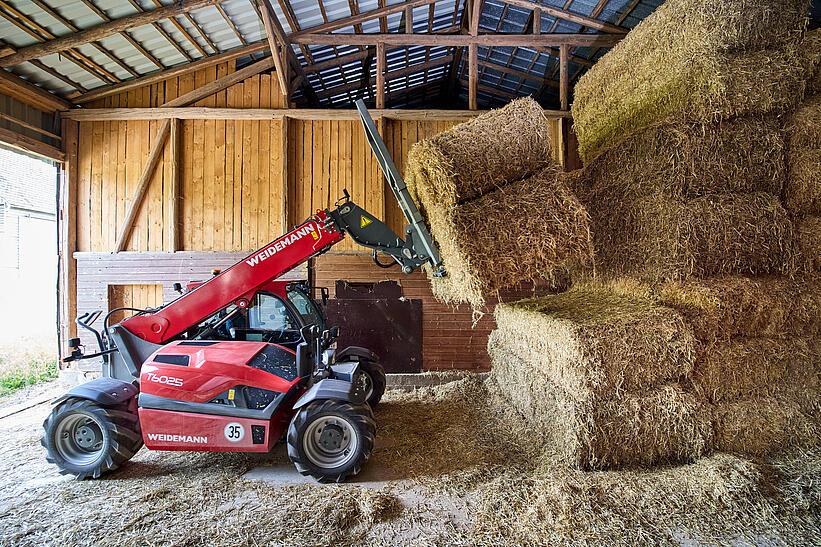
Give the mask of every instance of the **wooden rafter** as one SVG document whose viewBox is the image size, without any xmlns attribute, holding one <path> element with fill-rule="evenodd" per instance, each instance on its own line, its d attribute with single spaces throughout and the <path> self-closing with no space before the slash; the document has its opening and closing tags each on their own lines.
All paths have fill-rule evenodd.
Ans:
<svg viewBox="0 0 821 547">
<path fill-rule="evenodd" d="M 568 11 L 569 10 L 554 7 L 536 2 L 531 0 L 502 0 L 503 2 L 526 9 L 532 9 L 536 8 L 540 9 L 542 13 L 560 19 L 572 22 L 590 28 L 604 32 L 615 33 L 627 33 L 628 29 L 590 17 Z"/>
<path fill-rule="evenodd" d="M 61 150 L 42 141 L 27 136 L 5 128 L 0 128 L 0 142 L 15 148 L 54 160 L 61 161 L 65 160 L 65 154 Z"/>
<path fill-rule="evenodd" d="M 275 16 L 271 7 L 266 0 L 258 0 L 258 6 L 265 30 L 272 57 L 275 65 L 281 93 L 286 96 L 286 103 L 287 98 L 290 94 L 289 84 L 290 84 L 285 67 L 288 66 L 287 49 L 289 47 L 282 28 L 275 24 L 273 20 Z"/>
<path fill-rule="evenodd" d="M 274 67 L 273 58 L 267 57 L 263 59 L 218 79 L 208 83 L 165 103 L 161 106 L 168 108 L 183 107 L 214 94 L 242 81 L 261 73 Z"/>
<path fill-rule="evenodd" d="M 190 33 L 180 23 L 175 16 L 167 19 L 197 51 L 203 56 L 207 56 L 209 54 Z M 155 8 L 162 7 L 160 0 L 152 0 Z"/>
<path fill-rule="evenodd" d="M 243 46 L 248 44 L 246 40 L 233 21 L 224 9 L 219 3 L 216 3 L 215 6 L 222 17 L 228 26 L 232 31 L 238 39 Z"/>
<path fill-rule="evenodd" d="M 296 32 L 300 32 L 301 28 L 298 22 L 295 14 L 288 0 L 278 0 L 278 3 L 284 14 L 288 23 L 291 28 L 291 33 L 288 38 Z M 313 63 L 313 59 L 307 46 L 303 45 L 299 45 L 300 49 L 303 55 L 309 64 Z"/>
<path fill-rule="evenodd" d="M 10 72 L 4 70 L 0 70 L 0 91 L 20 101 L 46 112 L 61 111 L 67 110 L 73 107 L 74 105 L 54 94 L 50 93 Z"/>
<path fill-rule="evenodd" d="M 0 14 L 6 19 L 40 43 L 45 43 L 55 36 L 52 33 L 31 19 L 5 0 L 0 0 Z M 66 51 L 65 55 L 66 59 L 103 82 L 117 83 L 121 80 L 75 48 Z M 8 59 L 16 54 L 12 54 L 0 60 Z"/>
<path fill-rule="evenodd" d="M 80 92 L 85 92 L 88 90 L 79 83 L 63 75 L 54 69 L 46 65 L 39 60 L 33 59 L 29 63 L 44 72 L 61 81 Z"/>
<path fill-rule="evenodd" d="M 491 34 L 483 33 L 478 36 L 437 34 L 420 34 L 408 35 L 395 33 L 383 34 L 372 33 L 359 35 L 355 34 L 303 34 L 291 36 L 291 42 L 298 44 L 329 45 L 361 45 L 365 46 L 383 43 L 387 46 L 468 46 L 473 43 L 483 47 L 512 46 L 526 47 L 531 46 L 559 46 L 563 44 L 592 47 L 611 47 L 624 37 L 620 35 L 598 34 L 543 34 L 536 36 L 529 34 Z"/>
<path fill-rule="evenodd" d="M 0 59 L 0 66 L 11 66 L 28 60 L 63 51 L 119 33 L 177 15 L 217 4 L 220 0 L 179 0 L 173 4 L 154 10 L 135 14 L 95 26 L 82 31 L 20 49 L 14 54 Z"/>
<path fill-rule="evenodd" d="M 159 34 L 188 61 L 193 61 L 193 59 L 187 51 L 175 40 L 168 33 L 158 22 L 153 22 L 149 24 Z M 134 0 L 128 0 L 138 13 L 143 13 L 144 11 L 141 5 Z M 168 18 L 173 20 L 173 17 Z"/>
</svg>

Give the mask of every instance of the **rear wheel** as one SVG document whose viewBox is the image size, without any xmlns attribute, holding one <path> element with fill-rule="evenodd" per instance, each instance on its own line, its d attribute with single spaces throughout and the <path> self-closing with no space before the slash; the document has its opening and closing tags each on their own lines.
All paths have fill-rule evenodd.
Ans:
<svg viewBox="0 0 821 547">
<path fill-rule="evenodd" d="M 97 478 L 116 469 L 131 458 L 142 445 L 138 417 L 124 405 L 113 407 L 103 407 L 92 401 L 83 399 L 68 399 L 55 407 L 43 424 L 44 432 L 41 443 L 47 450 L 47 461 L 56 465 L 62 474 L 71 474 L 80 479 Z"/>
<path fill-rule="evenodd" d="M 304 475 L 309 475 L 322 482 L 340 482 L 349 476 L 356 475 L 370 456 L 376 432 L 376 425 L 370 407 L 336 400 L 320 400 L 315 401 L 300 409 L 290 423 L 287 438 L 288 455 L 299 472 Z"/>
<path fill-rule="evenodd" d="M 373 408 L 380 402 L 386 388 L 386 375 L 382 366 L 377 362 L 364 360 L 359 362 L 358 369 L 360 373 L 358 380 L 361 388 L 366 394 L 366 399 L 369 405 Z"/>
</svg>

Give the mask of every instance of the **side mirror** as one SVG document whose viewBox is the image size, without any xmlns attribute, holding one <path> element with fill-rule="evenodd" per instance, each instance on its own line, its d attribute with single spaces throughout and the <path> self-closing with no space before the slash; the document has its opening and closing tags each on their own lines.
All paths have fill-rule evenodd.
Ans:
<svg viewBox="0 0 821 547">
<path fill-rule="evenodd" d="M 308 325 L 299 330 L 303 341 L 308 342 L 313 339 L 313 325 Z"/>
<path fill-rule="evenodd" d="M 184 294 L 183 293 L 182 285 L 180 283 L 176 282 L 172 286 L 174 291 L 180 294 Z"/>
<path fill-rule="evenodd" d="M 329 298 L 329 289 L 326 287 L 321 287 L 320 289 L 322 301 L 323 306 L 327 306 L 327 305 Z"/>
</svg>

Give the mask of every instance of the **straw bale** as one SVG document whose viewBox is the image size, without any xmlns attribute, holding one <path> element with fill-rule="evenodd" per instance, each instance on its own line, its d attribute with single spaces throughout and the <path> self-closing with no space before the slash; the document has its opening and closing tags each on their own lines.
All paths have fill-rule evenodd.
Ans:
<svg viewBox="0 0 821 547">
<path fill-rule="evenodd" d="M 793 227 L 779 199 L 767 193 L 713 195 L 690 199 L 671 198 L 660 194 L 634 200 L 612 188 L 594 191 L 587 203 L 592 223 L 597 271 L 607 277 L 630 275 L 650 281 L 685 279 L 691 276 L 702 277 L 727 273 L 790 273 L 794 270 Z"/>
<path fill-rule="evenodd" d="M 818 417 L 803 411 L 801 403 L 788 397 L 762 397 L 747 400 L 718 404 L 714 406 L 715 449 L 722 451 L 762 456 L 791 447 L 811 448 L 819 446 L 821 435 L 821 424 Z"/>
<path fill-rule="evenodd" d="M 695 369 L 693 382 L 697 393 L 716 403 L 779 395 L 791 395 L 804 411 L 818 407 L 821 390 L 821 338 L 745 338 L 707 344 L 699 354 Z"/>
<path fill-rule="evenodd" d="M 804 103 L 791 117 L 789 124 L 788 182 L 785 187 L 784 196 L 785 207 L 790 211 L 797 214 L 821 214 L 821 95 L 817 95 Z"/>
<path fill-rule="evenodd" d="M 797 221 L 797 236 L 800 260 L 802 269 L 809 272 L 817 271 L 821 271 L 821 216 L 809 216 Z"/>
<path fill-rule="evenodd" d="M 577 399 L 611 397 L 625 391 L 646 389 L 666 381 L 674 381 L 691 374 L 695 357 L 695 339 L 690 329 L 679 314 L 646 298 L 620 295 L 594 284 L 576 285 L 566 293 L 497 306 L 495 313 L 497 328 L 491 335 L 490 347 L 504 347 L 506 351 L 512 351 L 529 364 L 528 372 L 534 375 L 545 375 Z"/>
<path fill-rule="evenodd" d="M 411 193 L 418 197 L 424 207 L 432 204 L 449 207 L 474 199 L 508 183 L 523 179 L 551 164 L 551 144 L 548 132 L 548 122 L 540 105 L 531 98 L 515 99 L 504 107 L 481 115 L 428 139 L 413 145 L 409 153 L 405 177 Z"/>
<path fill-rule="evenodd" d="M 441 300 L 452 303 L 466 302 L 479 309 L 484 303 L 486 298 L 504 288 L 512 287 L 528 281 L 546 280 L 561 285 L 567 280 L 566 268 L 584 267 L 592 263 L 592 246 L 587 212 L 563 182 L 558 171 L 551 166 L 526 179 L 502 187 L 488 194 L 459 206 L 449 207 L 440 202 L 423 201 L 433 237 L 438 244 L 448 275 L 443 278 L 431 278 L 434 295 Z"/>
<path fill-rule="evenodd" d="M 709 342 L 737 337 L 758 337 L 781 338 L 795 336 L 816 336 L 821 334 L 821 279 L 817 276 L 801 276 L 794 278 L 775 276 L 755 276 L 728 275 L 699 280 L 693 279 L 683 282 L 667 282 L 654 287 L 652 291 L 662 304 L 674 308 L 685 317 L 699 341 Z"/>
<path fill-rule="evenodd" d="M 772 117 L 746 117 L 719 123 L 697 124 L 670 124 L 654 126 L 641 131 L 605 151 L 584 168 L 584 178 L 599 189 L 611 188 L 626 196 L 642 197 L 660 192 L 673 197 L 686 196 L 692 197 L 715 193 L 764 191 L 780 196 L 785 178 L 785 141 L 780 122 Z"/>
<path fill-rule="evenodd" d="M 803 41 L 800 46 L 800 50 L 804 55 L 807 71 L 808 82 L 807 85 L 807 94 L 821 93 L 821 28 L 810 31 L 807 32 Z"/>
<path fill-rule="evenodd" d="M 808 0 L 668 0 L 634 29 L 579 80 L 575 88 L 572 112 L 582 158 L 587 162 L 620 139 L 661 121 L 681 120 L 704 121 L 729 118 L 741 115 L 785 110 L 800 100 L 805 84 L 805 62 L 794 47 L 806 23 Z"/>
<path fill-rule="evenodd" d="M 491 348 L 492 376 L 504 398 L 531 426 L 536 433 L 534 441 L 539 442 L 558 462 L 583 469 L 598 469 L 636 465 L 651 465 L 668 461 L 691 461 L 708 451 L 712 432 L 709 414 L 699 400 L 676 384 L 669 384 L 639 392 L 626 392 L 611 398 L 588 398 L 581 401 L 552 381 L 543 373 L 533 373 L 533 365 L 502 346 Z"/>
</svg>

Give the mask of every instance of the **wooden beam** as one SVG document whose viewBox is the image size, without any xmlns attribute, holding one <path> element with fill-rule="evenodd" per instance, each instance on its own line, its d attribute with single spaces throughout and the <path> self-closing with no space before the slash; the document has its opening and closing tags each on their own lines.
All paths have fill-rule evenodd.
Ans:
<svg viewBox="0 0 821 547">
<path fill-rule="evenodd" d="M 330 68 L 341 66 L 345 64 L 361 60 L 363 60 L 369 56 L 369 53 L 367 49 L 358 51 L 309 65 L 303 68 L 305 73 L 312 73 L 321 71 Z"/>
<path fill-rule="evenodd" d="M 127 210 L 124 220 L 117 237 L 115 245 L 114 252 L 120 252 L 124 250 L 127 245 L 128 239 L 133 229 L 134 222 L 142 204 L 143 199 L 147 191 L 157 166 L 161 160 L 164 147 L 169 136 L 171 124 L 171 119 L 164 122 L 158 131 L 156 138 L 152 144 L 146 164 L 143 169 L 138 182 L 136 190 Z"/>
<path fill-rule="evenodd" d="M 47 137 L 58 141 L 62 140 L 62 137 L 54 133 L 10 115 L 0 112 L 0 119 L 40 134 Z"/>
<path fill-rule="evenodd" d="M 63 161 L 65 158 L 65 154 L 62 150 L 38 140 L 5 128 L 0 128 L 0 142 L 17 149 L 56 161 Z"/>
<path fill-rule="evenodd" d="M 468 102 L 470 110 L 478 110 L 478 83 L 479 79 L 478 66 L 478 44 L 474 41 L 468 45 L 469 58 L 468 63 Z M 482 7 L 482 0 L 472 0 L 471 9 L 469 30 L 470 36 L 474 38 L 478 37 L 479 29 L 479 24 Z"/>
<path fill-rule="evenodd" d="M 368 11 L 358 13 L 309 28 L 291 34 L 291 39 L 296 43 L 301 43 L 293 39 L 301 36 L 312 35 L 331 32 L 343 28 L 360 24 L 367 21 L 403 11 L 407 8 L 413 8 L 430 4 L 438 0 L 406 0 L 406 1 Z M 374 44 L 364 44 L 367 45 L 376 45 Z"/>
<path fill-rule="evenodd" d="M 288 220 L 287 216 L 288 208 L 288 136 L 289 117 L 284 117 L 280 123 L 280 169 L 279 173 L 280 179 L 280 186 L 282 198 L 282 203 L 279 216 L 281 222 L 280 229 L 283 234 L 288 228 Z"/>
<path fill-rule="evenodd" d="M 256 109 L 193 107 L 183 108 L 120 108 L 76 109 L 63 113 L 63 118 L 81 122 L 104 121 L 155 120 L 178 118 L 182 120 L 280 120 L 286 117 L 302 120 L 359 120 L 357 110 L 329 109 Z M 375 118 L 381 116 L 391 119 L 422 120 L 448 120 L 474 116 L 477 111 L 461 110 L 394 110 L 389 109 L 370 111 Z M 554 110 L 546 110 L 545 115 L 553 117 L 569 117 L 569 112 Z"/>
<path fill-rule="evenodd" d="M 277 39 L 275 35 L 274 24 L 272 20 L 273 16 L 273 11 L 267 0 L 257 0 L 271 53 L 274 63 L 281 93 L 286 96 L 286 103 L 289 95 L 289 85 L 284 68 L 287 62 L 287 54 L 286 49 L 288 46 L 287 42 L 277 43 Z"/>
<path fill-rule="evenodd" d="M 61 170 L 58 206 L 58 231 L 59 291 L 58 295 L 60 314 L 61 353 L 65 351 L 63 341 L 76 336 L 76 328 L 75 319 L 77 315 L 76 262 L 73 255 L 76 250 L 77 239 L 76 230 L 77 207 L 78 153 L 79 123 L 63 119 L 61 132 L 67 137 L 64 143 L 65 153 L 65 160 Z"/>
<path fill-rule="evenodd" d="M 207 56 L 209 54 L 184 27 L 179 22 L 176 18 L 173 16 L 167 19 L 197 51 L 203 56 Z M 151 0 L 156 8 L 162 7 L 160 0 Z"/>
<path fill-rule="evenodd" d="M 439 34 L 416 34 L 410 35 L 395 33 L 382 34 L 371 33 L 369 34 L 307 34 L 291 35 L 291 41 L 296 44 L 317 45 L 339 45 L 362 46 L 375 45 L 381 42 L 388 46 L 468 46 L 472 43 L 485 47 L 510 46 L 522 47 L 559 46 L 563 44 L 590 47 L 611 47 L 623 38 L 623 35 L 600 34 L 543 34 L 536 36 L 529 34 L 482 34 L 478 36 Z"/>
<path fill-rule="evenodd" d="M 5 70 L 0 70 L 0 91 L 20 101 L 47 112 L 62 111 L 74 108 L 73 104 L 27 81 L 12 73 Z"/>
<path fill-rule="evenodd" d="M 527 9 L 539 9 L 544 13 L 557 19 L 565 20 L 604 32 L 626 34 L 629 29 L 593 18 L 583 15 L 568 11 L 568 10 L 538 3 L 531 0 L 501 0 L 506 3 Z"/>
<path fill-rule="evenodd" d="M 204 85 L 165 103 L 160 106 L 167 108 L 184 107 L 247 79 L 273 67 L 275 62 L 270 56 L 266 58 Z"/>
<path fill-rule="evenodd" d="M 376 47 L 376 96 L 375 100 L 377 109 L 385 109 L 385 83 L 386 59 L 385 44 L 379 43 Z"/>
<path fill-rule="evenodd" d="M 538 35 L 541 34 L 541 7 L 534 7 L 532 14 L 532 30 L 534 35 Z"/>
<path fill-rule="evenodd" d="M 560 46 L 560 99 L 561 109 L 565 111 L 569 110 L 569 86 L 568 63 L 569 46 L 564 44 Z"/>
<path fill-rule="evenodd" d="M 405 15 L 404 28 L 406 34 L 413 34 L 413 8 L 409 7 L 405 7 Z"/>
<path fill-rule="evenodd" d="M 101 98 L 128 91 L 141 87 L 150 85 L 167 79 L 174 78 L 202 69 L 255 53 L 264 51 L 269 48 L 267 41 L 263 40 L 244 47 L 238 48 L 204 58 L 192 63 L 181 64 L 173 67 L 148 74 L 140 78 L 126 81 L 121 84 L 94 89 L 73 98 L 74 102 L 81 104 Z"/>
<path fill-rule="evenodd" d="M 419 63 L 397 70 L 385 73 L 385 82 L 419 72 L 420 71 L 448 64 L 453 61 L 451 55 L 445 57 L 436 59 L 427 63 Z M 318 98 L 322 99 L 360 89 L 363 85 L 359 82 L 353 82 L 345 85 L 331 87 L 321 92 L 317 93 Z"/>
<path fill-rule="evenodd" d="M 135 14 L 105 23 L 40 44 L 25 47 L 20 49 L 14 54 L 0 59 L 0 67 L 15 65 L 26 61 L 80 46 L 87 43 L 100 40 L 106 37 L 161 20 L 202 8 L 218 4 L 219 0 L 179 0 L 167 6 L 150 11 Z"/>
<path fill-rule="evenodd" d="M 180 120 L 176 118 L 171 119 L 169 139 L 170 145 L 169 149 L 170 185 L 169 200 L 167 205 L 169 222 L 168 233 L 168 241 L 167 248 L 172 252 L 180 251 L 180 241 L 179 232 L 180 220 L 179 216 L 180 204 L 181 171 L 180 168 L 181 163 Z"/>
</svg>

